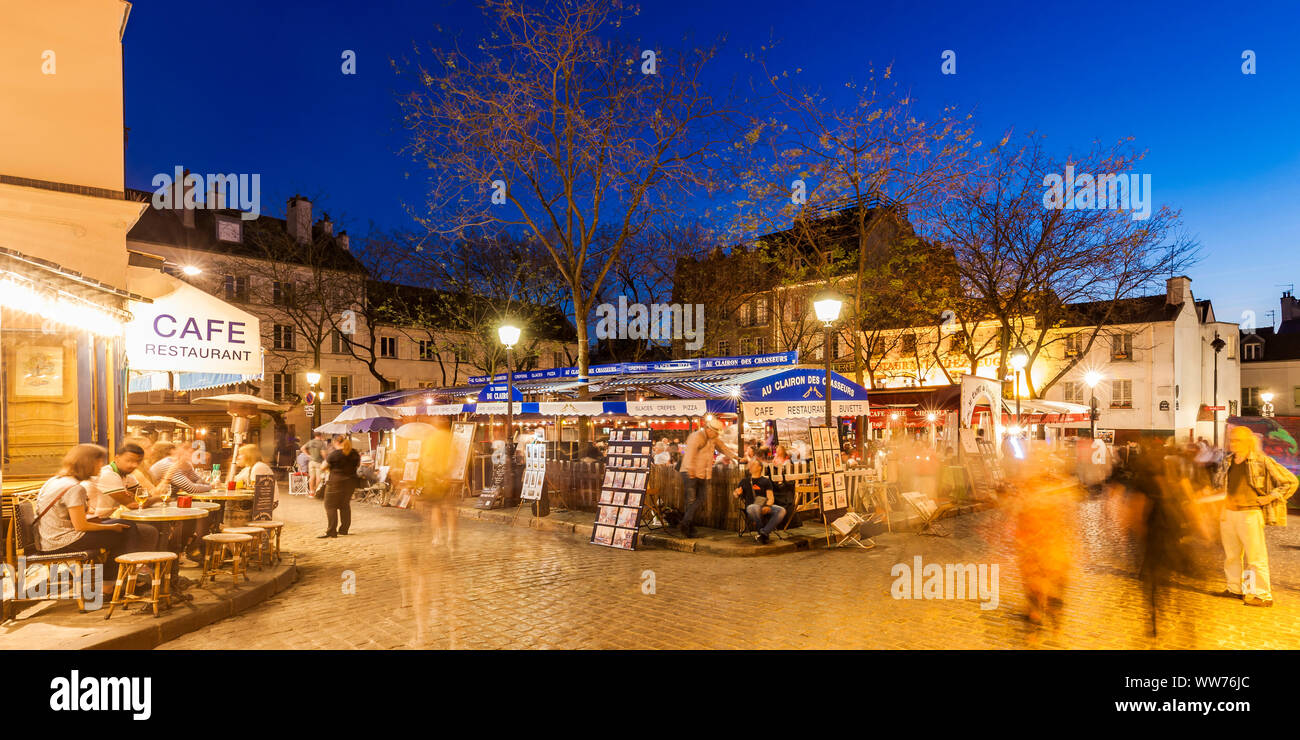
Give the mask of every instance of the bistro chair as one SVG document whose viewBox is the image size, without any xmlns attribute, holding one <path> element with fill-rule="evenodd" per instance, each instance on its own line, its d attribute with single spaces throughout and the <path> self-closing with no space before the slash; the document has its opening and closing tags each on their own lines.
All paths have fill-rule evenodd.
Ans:
<svg viewBox="0 0 1300 740">
<path fill-rule="evenodd" d="M 40 565 L 53 567 L 62 566 L 67 567 L 74 575 L 74 583 L 80 583 L 85 572 L 104 560 L 106 553 L 101 549 L 53 554 L 42 554 L 37 547 L 36 538 L 36 517 L 34 503 L 30 501 L 17 501 L 14 507 L 13 525 L 15 536 L 15 559 L 22 558 L 25 566 Z M 84 597 L 80 588 L 75 588 L 75 598 L 81 612 L 85 612 Z M 56 595 L 51 594 L 51 598 L 60 598 Z M 15 593 L 15 598 L 22 595 Z"/>
<path fill-rule="evenodd" d="M 250 525 L 246 526 L 226 526 L 222 528 L 222 533 L 249 535 L 253 540 L 249 550 L 256 550 L 256 560 L 253 560 L 253 555 L 250 551 L 250 562 L 255 562 L 259 570 L 265 569 L 268 559 L 268 549 L 267 545 L 270 532 L 263 528 Z"/>
<path fill-rule="evenodd" d="M 249 580 L 246 571 L 246 563 L 254 538 L 250 535 L 225 532 L 205 535 L 202 539 L 204 544 L 203 569 L 200 582 L 215 581 L 217 575 L 231 574 L 233 583 L 238 584 L 239 575 L 243 575 L 245 581 Z M 224 567 L 226 559 L 231 560 L 231 567 L 227 571 Z"/>
<path fill-rule="evenodd" d="M 110 619 L 115 608 L 120 605 L 124 610 L 132 603 L 137 602 L 151 604 L 155 619 L 159 616 L 159 603 L 171 608 L 171 565 L 178 557 L 175 553 L 159 551 L 127 553 L 116 557 L 115 561 L 119 567 L 113 594 L 105 620 Z M 147 570 L 151 565 L 153 569 L 150 596 L 135 595 L 138 575 L 142 569 Z"/>
<path fill-rule="evenodd" d="M 268 560 L 273 559 L 278 564 L 281 560 L 281 550 L 280 543 L 282 530 L 284 526 L 284 522 L 269 520 L 251 521 L 249 526 L 263 529 L 265 535 L 264 546 L 267 550 Z"/>
</svg>

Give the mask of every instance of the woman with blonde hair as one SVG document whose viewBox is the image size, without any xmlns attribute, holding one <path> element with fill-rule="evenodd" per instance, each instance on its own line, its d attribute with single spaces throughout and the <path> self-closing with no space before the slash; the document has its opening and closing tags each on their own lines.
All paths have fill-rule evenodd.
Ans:
<svg viewBox="0 0 1300 740">
<path fill-rule="evenodd" d="M 98 475 L 108 456 L 107 449 L 93 444 L 80 444 L 71 448 L 63 459 L 61 469 L 42 486 L 35 502 L 37 541 L 42 553 L 94 552 L 102 548 L 110 552 L 104 567 L 105 592 L 109 594 L 116 577 L 117 565 L 114 558 L 123 552 L 127 523 L 101 524 L 87 519 L 91 480 Z"/>
<path fill-rule="evenodd" d="M 237 472 L 234 479 L 238 482 L 243 482 L 247 488 L 252 488 L 258 477 L 266 475 L 275 475 L 269 465 L 263 461 L 261 451 L 258 445 L 250 443 L 239 446 L 236 454 Z"/>
<path fill-rule="evenodd" d="M 327 456 L 323 467 L 330 473 L 326 485 L 324 499 L 328 527 L 327 532 L 317 538 L 333 538 L 339 535 L 348 535 L 351 521 L 350 501 L 354 491 L 359 485 L 357 470 L 360 464 L 360 455 L 352 446 L 351 436 L 341 434 L 334 437 L 334 448 Z"/>
</svg>

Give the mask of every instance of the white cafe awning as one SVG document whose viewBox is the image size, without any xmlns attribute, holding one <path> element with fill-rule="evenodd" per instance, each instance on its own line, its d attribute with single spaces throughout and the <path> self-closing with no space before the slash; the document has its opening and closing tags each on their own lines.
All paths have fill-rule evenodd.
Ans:
<svg viewBox="0 0 1300 740">
<path fill-rule="evenodd" d="M 127 325 L 125 343 L 130 370 L 140 372 L 197 373 L 209 376 L 261 376 L 263 370 L 260 322 L 256 316 L 169 275 L 155 272 L 138 278 L 133 273 L 130 284 L 134 292 L 152 299 L 151 303 L 132 301 L 130 309 L 134 319 Z"/>
</svg>

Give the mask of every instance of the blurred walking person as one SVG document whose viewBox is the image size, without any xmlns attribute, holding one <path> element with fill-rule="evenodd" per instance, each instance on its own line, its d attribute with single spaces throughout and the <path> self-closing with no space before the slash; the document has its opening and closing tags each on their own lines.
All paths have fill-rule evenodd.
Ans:
<svg viewBox="0 0 1300 740">
<path fill-rule="evenodd" d="M 1296 476 L 1280 464 L 1263 453 L 1257 437 L 1246 427 L 1235 426 L 1230 429 L 1228 442 L 1230 454 L 1225 459 L 1219 470 L 1220 487 L 1226 490 L 1225 507 L 1219 524 L 1225 556 L 1226 596 L 1240 598 L 1249 606 L 1267 607 L 1273 604 L 1264 528 L 1266 524 L 1286 525 L 1286 501 L 1295 493 L 1298 483 Z"/>
<path fill-rule="evenodd" d="M 349 534 L 351 520 L 350 501 L 359 481 L 357 470 L 360 464 L 360 455 L 352 446 L 350 435 L 335 435 L 334 440 L 334 448 L 327 454 L 322 470 L 328 472 L 328 479 L 325 486 L 324 501 L 328 527 L 326 532 L 317 538 L 331 538 Z"/>
</svg>

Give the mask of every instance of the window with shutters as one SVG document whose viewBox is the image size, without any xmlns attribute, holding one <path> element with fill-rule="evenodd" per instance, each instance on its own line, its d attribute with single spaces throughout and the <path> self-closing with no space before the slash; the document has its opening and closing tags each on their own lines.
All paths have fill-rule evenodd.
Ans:
<svg viewBox="0 0 1300 740">
<path fill-rule="evenodd" d="M 1112 361 L 1127 361 L 1133 359 L 1133 334 L 1129 333 L 1122 333 L 1111 336 L 1111 357 Z"/>
<path fill-rule="evenodd" d="M 272 392 L 273 400 L 278 402 L 292 399 L 295 395 L 295 375 L 287 373 L 276 373 L 271 376 L 272 384 Z"/>
<path fill-rule="evenodd" d="M 276 324 L 273 327 L 273 349 L 280 350 L 295 350 L 295 340 L 294 327 L 290 325 Z"/>
<path fill-rule="evenodd" d="M 249 278 L 245 276 L 224 275 L 224 287 L 225 299 L 228 301 L 247 303 L 249 299 Z"/>
<path fill-rule="evenodd" d="M 1111 408 L 1132 408 L 1133 403 L 1132 388 L 1132 380 L 1111 380 L 1111 390 L 1112 392 L 1110 404 Z"/>
<path fill-rule="evenodd" d="M 330 381 L 330 397 L 333 403 L 341 403 L 351 398 L 351 376 L 341 375 L 343 376 L 331 376 Z"/>
</svg>

